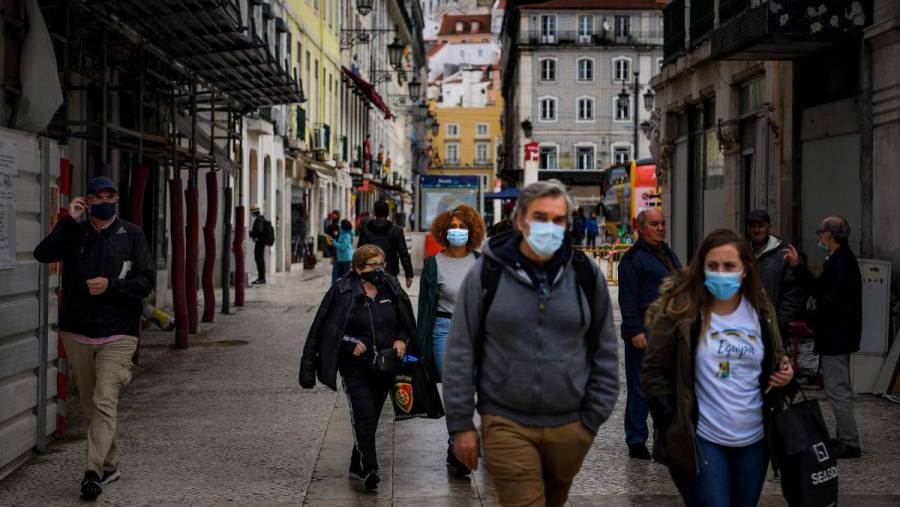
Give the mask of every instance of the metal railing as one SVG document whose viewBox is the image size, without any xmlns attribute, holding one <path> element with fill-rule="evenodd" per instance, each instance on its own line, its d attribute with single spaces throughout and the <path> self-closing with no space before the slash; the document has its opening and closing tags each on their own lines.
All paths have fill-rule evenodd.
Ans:
<svg viewBox="0 0 900 507">
<path fill-rule="evenodd" d="M 578 46 L 639 45 L 663 45 L 663 33 L 657 30 L 647 31 L 630 30 L 618 32 L 614 30 L 600 30 L 586 32 L 575 30 L 559 30 L 549 33 L 538 30 L 521 32 L 519 43 L 525 45 L 574 45 Z"/>
<path fill-rule="evenodd" d="M 713 31 L 715 17 L 714 0 L 692 0 L 690 10 L 690 32 L 691 46 L 693 47 L 709 35 Z"/>
<path fill-rule="evenodd" d="M 685 0 L 672 0 L 664 9 L 664 43 L 663 47 L 664 57 L 664 61 L 668 62 L 683 52 L 685 43 Z"/>
</svg>

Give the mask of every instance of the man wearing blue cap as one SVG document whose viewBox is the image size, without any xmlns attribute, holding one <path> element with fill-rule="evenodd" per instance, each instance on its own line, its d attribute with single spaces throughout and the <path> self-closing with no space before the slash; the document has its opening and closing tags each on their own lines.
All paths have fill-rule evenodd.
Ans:
<svg viewBox="0 0 900 507">
<path fill-rule="evenodd" d="M 131 359 L 136 348 L 143 300 L 154 286 L 154 268 L 144 233 L 140 228 L 117 217 L 118 191 L 114 182 L 104 175 L 89 180 L 87 198 L 73 198 L 68 207 L 68 215 L 59 221 L 53 230 L 34 250 L 34 257 L 40 262 L 63 262 L 62 299 L 58 323 L 69 364 L 72 379 L 78 389 L 78 396 L 84 410 L 87 427 L 88 455 L 87 470 L 81 483 L 82 497 L 93 500 L 102 493 L 102 486 L 119 478 L 119 455 L 116 443 L 117 407 L 119 391 L 131 381 Z"/>
</svg>

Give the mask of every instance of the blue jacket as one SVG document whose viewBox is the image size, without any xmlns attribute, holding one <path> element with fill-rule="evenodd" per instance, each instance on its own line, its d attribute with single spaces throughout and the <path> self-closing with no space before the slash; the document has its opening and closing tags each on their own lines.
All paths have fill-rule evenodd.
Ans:
<svg viewBox="0 0 900 507">
<path fill-rule="evenodd" d="M 599 227 L 597 219 L 592 217 L 588 219 L 587 224 L 587 234 L 592 235 L 597 235 L 599 232 Z"/>
<path fill-rule="evenodd" d="M 619 286 L 619 302 L 622 318 L 621 331 L 623 340 L 629 341 L 633 337 L 646 332 L 644 321 L 645 314 L 650 305 L 658 298 L 660 287 L 664 279 L 672 275 L 667 267 L 642 240 L 638 240 L 623 256 L 618 266 Z M 674 252 L 664 243 L 662 249 L 669 257 L 676 268 L 681 270 L 681 264 Z"/>
<path fill-rule="evenodd" d="M 340 234 L 334 243 L 337 254 L 336 262 L 349 262 L 352 260 L 353 250 L 353 232 L 341 230 Z"/>
</svg>

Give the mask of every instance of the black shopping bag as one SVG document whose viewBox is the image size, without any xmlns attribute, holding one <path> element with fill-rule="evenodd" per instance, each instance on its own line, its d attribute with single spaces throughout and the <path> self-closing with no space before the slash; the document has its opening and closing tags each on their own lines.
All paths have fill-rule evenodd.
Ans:
<svg viewBox="0 0 900 507">
<path fill-rule="evenodd" d="M 434 419 L 438 419 L 444 416 L 445 414 L 436 383 L 429 375 L 427 369 L 422 362 L 408 356 L 398 366 L 394 378 L 394 384 L 390 394 L 394 406 L 395 420 L 401 420 L 420 417 Z"/>
<path fill-rule="evenodd" d="M 818 400 L 808 400 L 799 388 L 803 401 L 790 403 L 775 419 L 777 435 L 775 445 L 781 459 L 781 484 L 783 495 L 791 507 L 821 507 L 836 506 L 838 499 L 838 473 L 837 462 L 830 444 L 828 431 L 824 421 Z"/>
</svg>

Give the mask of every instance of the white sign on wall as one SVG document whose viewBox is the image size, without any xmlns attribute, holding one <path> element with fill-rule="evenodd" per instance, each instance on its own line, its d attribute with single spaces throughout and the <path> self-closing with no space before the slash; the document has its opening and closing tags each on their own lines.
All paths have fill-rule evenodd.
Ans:
<svg viewBox="0 0 900 507">
<path fill-rule="evenodd" d="M 7 139 L 0 138 L 0 269 L 15 269 L 16 253 L 15 223 L 16 219 L 15 206 L 15 182 L 17 174 L 17 148 L 15 143 Z"/>
</svg>

